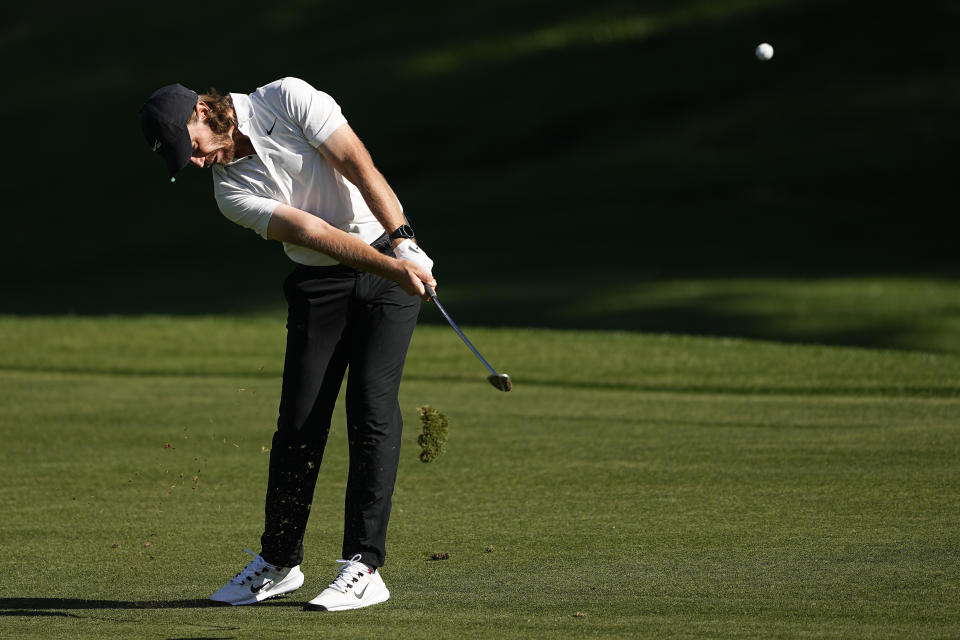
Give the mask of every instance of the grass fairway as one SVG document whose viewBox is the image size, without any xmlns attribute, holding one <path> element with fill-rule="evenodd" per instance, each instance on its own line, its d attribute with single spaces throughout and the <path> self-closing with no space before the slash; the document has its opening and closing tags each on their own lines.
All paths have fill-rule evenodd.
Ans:
<svg viewBox="0 0 960 640">
<path fill-rule="evenodd" d="M 237 318 L 0 318 L 0 419 L 3 469 L 0 637 L 89 638 L 389 638 L 619 638 L 628 637 L 779 638 L 944 638 L 960 636 L 960 356 L 618 333 L 466 329 L 488 360 L 515 378 L 515 391 L 502 395 L 484 382 L 485 371 L 447 327 L 418 328 L 401 396 L 407 427 L 384 576 L 394 599 L 370 610 L 322 615 L 300 610 L 334 576 L 339 549 L 346 448 L 342 413 L 337 414 L 306 541 L 305 587 L 295 595 L 253 608 L 210 608 L 202 601 L 248 561 L 243 548 L 258 549 L 267 455 L 278 399 L 284 335 L 279 315 Z M 417 461 L 418 406 L 430 403 L 451 420 L 447 452 L 431 465 Z M 450 553 L 449 560 L 430 561 L 434 552 Z"/>
</svg>

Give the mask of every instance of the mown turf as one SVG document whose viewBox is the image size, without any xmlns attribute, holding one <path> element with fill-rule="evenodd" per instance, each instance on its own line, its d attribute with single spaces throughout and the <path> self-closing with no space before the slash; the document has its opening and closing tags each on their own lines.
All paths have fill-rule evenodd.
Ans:
<svg viewBox="0 0 960 640">
<path fill-rule="evenodd" d="M 488 359 L 515 379 L 515 391 L 505 395 L 489 387 L 483 370 L 449 328 L 420 327 L 415 337 L 401 398 L 408 429 L 395 499 L 385 579 L 394 596 L 388 604 L 360 612 L 321 616 L 299 608 L 331 579 L 338 556 L 345 468 L 344 424 L 338 411 L 306 541 L 306 586 L 294 596 L 251 608 L 208 608 L 202 600 L 248 561 L 243 548 L 258 549 L 267 455 L 276 410 L 283 343 L 282 317 L 244 318 L 0 318 L 0 423 L 3 429 L 3 553 L 0 559 L 0 637 L 273 637 L 740 638 L 955 637 L 960 631 L 960 484 L 959 473 L 960 361 L 958 357 L 728 340 L 627 334 L 466 329 Z M 446 453 L 430 465 L 417 461 L 418 408 L 428 403 L 451 420 Z"/>
<path fill-rule="evenodd" d="M 654 277 L 597 279 L 593 273 L 570 279 L 559 278 L 539 285 L 513 281 L 488 286 L 453 284 L 445 288 L 444 299 L 477 323 L 585 329 L 625 329 L 654 333 L 663 332 L 907 350 L 960 354 L 960 279 L 953 277 L 898 276 L 820 277 L 774 277 L 679 279 Z M 424 314 L 429 319 L 440 316 Z"/>
</svg>

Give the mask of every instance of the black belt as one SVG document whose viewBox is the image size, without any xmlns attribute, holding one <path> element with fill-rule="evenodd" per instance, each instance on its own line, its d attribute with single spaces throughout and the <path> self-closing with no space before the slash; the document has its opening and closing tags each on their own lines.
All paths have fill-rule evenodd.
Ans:
<svg viewBox="0 0 960 640">
<path fill-rule="evenodd" d="M 384 233 L 376 240 L 370 245 L 373 248 L 382 253 L 387 253 L 391 248 L 391 241 L 386 233 Z"/>
</svg>

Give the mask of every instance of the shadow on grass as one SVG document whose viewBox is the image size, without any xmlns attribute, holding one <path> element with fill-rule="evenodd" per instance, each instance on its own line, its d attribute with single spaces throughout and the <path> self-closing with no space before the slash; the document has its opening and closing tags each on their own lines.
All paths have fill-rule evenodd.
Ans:
<svg viewBox="0 0 960 640">
<path fill-rule="evenodd" d="M 960 289 L 956 272 L 945 269 L 897 275 L 867 271 L 838 274 L 785 271 L 753 276 L 740 272 L 710 276 L 667 277 L 633 274 L 590 280 L 577 275 L 559 276 L 552 282 L 512 281 L 491 285 L 478 282 L 448 286 L 444 292 L 444 304 L 453 316 L 466 325 L 627 331 L 770 340 L 781 342 L 952 353 L 960 352 L 956 329 L 960 324 L 960 309 L 956 302 Z M 420 322 L 443 323 L 441 315 L 425 304 Z"/>
<path fill-rule="evenodd" d="M 81 617 L 69 612 L 78 610 L 183 609 L 216 608 L 231 606 L 206 599 L 139 601 L 63 598 L 0 598 L 0 616 L 16 616 L 39 617 L 48 616 Z M 303 607 L 303 601 L 278 599 L 260 603 L 258 606 L 274 607 Z"/>
<path fill-rule="evenodd" d="M 0 617 L 51 618 L 71 619 L 80 621 L 93 620 L 123 624 L 130 624 L 131 620 L 94 613 L 81 614 L 76 611 L 108 612 L 122 610 L 218 608 L 224 606 L 229 606 L 198 599 L 158 601 L 134 601 L 66 598 L 0 598 Z M 238 626 L 200 622 L 193 623 L 180 621 L 177 625 L 195 628 L 203 633 L 240 631 Z M 300 602 L 288 601 L 286 602 L 270 602 L 271 606 L 303 606 Z M 212 636 L 188 636 L 193 640 L 202 640 Z M 216 636 L 221 640 L 236 636 Z"/>
</svg>

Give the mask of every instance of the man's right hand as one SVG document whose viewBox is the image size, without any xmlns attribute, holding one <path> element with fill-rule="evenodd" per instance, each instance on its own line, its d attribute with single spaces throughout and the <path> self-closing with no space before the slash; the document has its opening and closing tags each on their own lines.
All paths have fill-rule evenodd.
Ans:
<svg viewBox="0 0 960 640">
<path fill-rule="evenodd" d="M 431 286 L 435 291 L 437 283 L 434 277 L 415 263 L 408 260 L 394 260 L 397 265 L 396 275 L 392 278 L 410 295 L 418 295 L 425 301 L 430 300 L 430 296 L 426 292 L 425 284 Z"/>
</svg>

